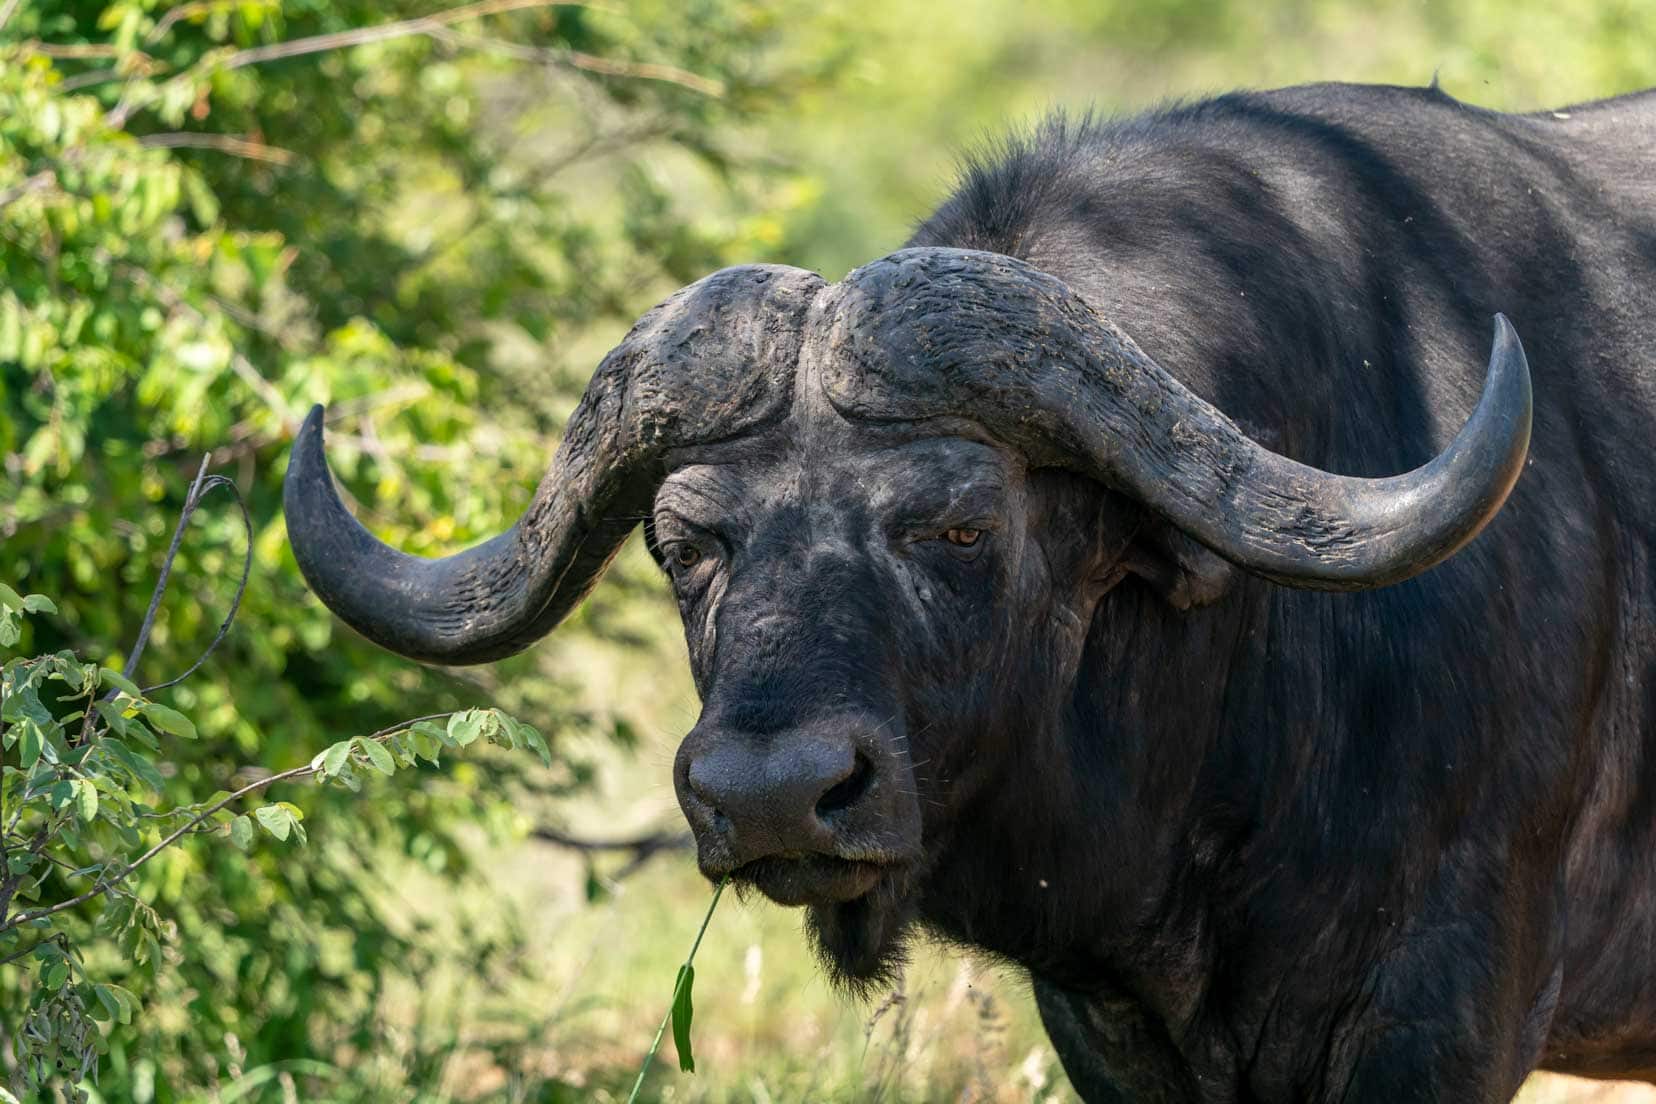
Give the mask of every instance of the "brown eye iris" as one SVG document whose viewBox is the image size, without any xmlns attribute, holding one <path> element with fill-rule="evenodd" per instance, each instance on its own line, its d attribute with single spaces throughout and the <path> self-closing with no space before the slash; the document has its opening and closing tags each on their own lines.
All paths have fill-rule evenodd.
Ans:
<svg viewBox="0 0 1656 1104">
<path fill-rule="evenodd" d="M 701 551 L 693 545 L 686 543 L 680 543 L 675 545 L 671 553 L 673 561 L 681 568 L 687 568 L 695 566 L 700 560 L 702 556 Z"/>
<path fill-rule="evenodd" d="M 952 528 L 945 533 L 945 539 L 958 547 L 970 547 L 976 544 L 981 536 L 981 530 L 966 528 Z"/>
</svg>

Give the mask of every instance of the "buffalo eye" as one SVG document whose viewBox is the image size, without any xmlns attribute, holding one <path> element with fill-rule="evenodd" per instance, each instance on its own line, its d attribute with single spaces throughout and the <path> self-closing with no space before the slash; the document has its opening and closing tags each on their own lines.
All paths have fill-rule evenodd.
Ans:
<svg viewBox="0 0 1656 1104">
<path fill-rule="evenodd" d="M 982 530 L 969 528 L 951 528 L 944 533 L 944 538 L 950 543 L 958 547 L 969 548 L 977 544 L 982 534 Z"/>
<path fill-rule="evenodd" d="M 702 558 L 702 551 L 690 542 L 678 542 L 669 551 L 669 557 L 675 565 L 682 569 L 687 569 L 695 566 Z"/>
</svg>

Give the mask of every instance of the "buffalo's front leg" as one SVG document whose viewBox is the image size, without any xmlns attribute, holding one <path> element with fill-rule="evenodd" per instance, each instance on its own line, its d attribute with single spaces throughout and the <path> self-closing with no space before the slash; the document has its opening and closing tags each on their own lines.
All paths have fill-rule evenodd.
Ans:
<svg viewBox="0 0 1656 1104">
<path fill-rule="evenodd" d="M 1033 992 L 1044 1025 L 1074 1090 L 1086 1104 L 1198 1104 L 1202 1099 L 1185 1062 L 1166 1038 L 1165 1031 L 1130 1000 L 1097 994 L 1080 994 L 1052 985 L 1032 975 Z"/>
</svg>

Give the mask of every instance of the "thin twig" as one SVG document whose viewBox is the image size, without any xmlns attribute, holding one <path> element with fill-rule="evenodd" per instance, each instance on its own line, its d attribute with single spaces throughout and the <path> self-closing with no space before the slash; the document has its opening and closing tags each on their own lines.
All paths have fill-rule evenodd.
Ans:
<svg viewBox="0 0 1656 1104">
<path fill-rule="evenodd" d="M 238 612 L 250 577 L 253 560 L 254 530 L 249 511 L 235 483 L 226 476 L 214 475 L 209 477 L 196 497 L 198 502 L 216 487 L 225 487 L 234 499 L 242 518 L 246 540 L 243 571 L 230 606 L 216 634 L 198 658 L 181 674 L 170 680 L 144 688 L 145 696 L 181 683 L 201 667 L 225 638 Z"/>
<path fill-rule="evenodd" d="M 12 17 L 20 3 L 20 0 L 6 0 L 0 7 L 0 30 L 3 30 Z"/>
<path fill-rule="evenodd" d="M 147 643 L 157 611 L 167 586 L 172 568 L 180 547 L 184 531 L 199 502 L 201 489 L 206 480 L 211 454 L 203 455 L 199 470 L 190 487 L 167 553 L 133 649 L 124 666 L 122 675 L 131 680 Z"/>
<path fill-rule="evenodd" d="M 197 15 L 211 14 L 215 8 L 223 6 L 220 0 L 193 0 L 195 1 L 178 5 L 168 11 L 152 30 L 145 37 L 146 43 L 152 44 L 160 40 L 180 20 Z"/>
<path fill-rule="evenodd" d="M 57 87 L 60 92 L 67 93 L 122 79 L 126 76 L 115 68 L 91 70 L 65 78 Z"/>
<path fill-rule="evenodd" d="M 453 23 L 485 16 L 533 8 L 556 6 L 560 0 L 480 0 L 456 8 L 426 16 L 368 27 L 313 36 L 234 52 L 218 63 L 217 68 L 232 69 L 277 60 L 340 49 L 414 35 L 425 34 Z"/>
<path fill-rule="evenodd" d="M 138 140 L 141 146 L 153 148 L 200 148 L 283 166 L 293 163 L 298 156 L 291 150 L 233 136 L 208 132 L 167 132 L 145 135 Z"/>
<path fill-rule="evenodd" d="M 455 31 L 447 28 L 433 28 L 422 33 L 450 45 L 473 48 L 518 60 L 528 61 L 556 67 L 568 67 L 603 75 L 672 83 L 713 98 L 721 98 L 726 90 L 723 82 L 702 76 L 678 67 L 659 63 L 631 62 L 605 58 L 577 51 L 538 47 Z"/>
<path fill-rule="evenodd" d="M 53 936 L 42 939 L 0 959 L 0 966 L 8 965 L 26 956 L 42 945 L 52 941 L 57 937 Z"/>
<path fill-rule="evenodd" d="M 80 905 L 113 888 L 195 827 L 234 801 L 278 783 L 313 776 L 321 766 L 307 763 L 254 781 L 229 794 L 205 809 L 168 835 L 129 864 L 103 878 L 92 888 L 73 898 L 50 906 L 21 913 L 0 925 L 0 935 L 22 925 Z M 440 719 L 453 713 L 438 713 L 410 719 L 380 730 L 361 738 L 367 740 L 382 739 L 424 721 Z"/>
<path fill-rule="evenodd" d="M 74 60 L 117 58 L 123 56 L 123 51 L 113 44 L 101 43 L 57 44 L 35 40 L 24 43 L 22 49 L 27 53 L 55 59 Z M 141 59 L 145 56 L 135 51 Z"/>
</svg>

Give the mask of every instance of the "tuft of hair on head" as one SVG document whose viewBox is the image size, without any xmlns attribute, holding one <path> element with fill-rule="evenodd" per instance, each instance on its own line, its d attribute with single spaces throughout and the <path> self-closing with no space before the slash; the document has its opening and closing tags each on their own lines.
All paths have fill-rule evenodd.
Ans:
<svg viewBox="0 0 1656 1104">
<path fill-rule="evenodd" d="M 1076 116 L 1058 107 L 1031 126 L 985 137 L 959 157 L 958 182 L 952 195 L 932 217 L 916 228 L 908 245 L 946 244 L 1022 257 L 1039 233 L 1043 215 L 1064 208 L 1064 192 L 1076 186 L 1070 168 L 1086 159 L 1091 147 L 1104 131 L 1104 122 L 1090 107 Z"/>
</svg>

